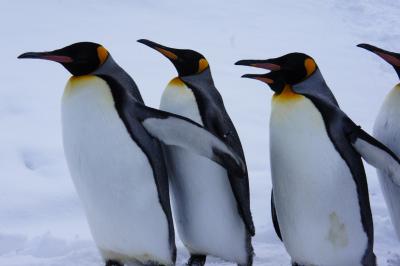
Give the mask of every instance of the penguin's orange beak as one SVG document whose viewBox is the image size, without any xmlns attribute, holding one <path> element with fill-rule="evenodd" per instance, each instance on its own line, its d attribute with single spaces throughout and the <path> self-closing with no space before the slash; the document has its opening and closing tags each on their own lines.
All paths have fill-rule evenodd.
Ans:
<svg viewBox="0 0 400 266">
<path fill-rule="evenodd" d="M 247 74 L 240 76 L 243 78 L 247 78 L 254 79 L 258 80 L 267 84 L 273 84 L 274 82 L 274 80 L 269 77 L 268 78 L 268 74 Z"/>
<path fill-rule="evenodd" d="M 175 60 L 178 59 L 177 51 L 178 50 L 173 48 L 167 47 L 162 45 L 146 39 L 139 39 L 138 42 L 146 45 L 147 46 L 156 50 L 162 54 L 166 57 L 171 60 Z"/>
<path fill-rule="evenodd" d="M 281 68 L 282 67 L 277 64 L 271 63 L 270 60 L 240 60 L 235 63 L 235 65 L 251 66 L 252 67 L 260 68 L 273 71 L 277 71 L 281 69 Z"/>
<path fill-rule="evenodd" d="M 53 52 L 26 52 L 28 53 L 24 53 L 18 56 L 18 59 L 23 59 L 27 58 L 32 59 L 40 59 L 54 61 L 60 63 L 72 63 L 73 61 L 73 59 L 71 57 L 63 55 L 58 55 Z"/>
<path fill-rule="evenodd" d="M 356 46 L 365 49 L 374 53 L 383 59 L 394 67 L 400 67 L 400 54 L 384 50 L 380 48 L 376 47 L 372 45 L 363 43 L 364 44 L 359 44 Z"/>
<path fill-rule="evenodd" d="M 282 75 L 282 71 L 271 71 L 271 72 L 264 74 L 246 74 L 241 77 L 246 78 L 248 78 L 258 80 L 262 82 L 267 84 L 275 93 L 281 93 L 284 88 L 286 84 L 283 79 Z"/>
</svg>

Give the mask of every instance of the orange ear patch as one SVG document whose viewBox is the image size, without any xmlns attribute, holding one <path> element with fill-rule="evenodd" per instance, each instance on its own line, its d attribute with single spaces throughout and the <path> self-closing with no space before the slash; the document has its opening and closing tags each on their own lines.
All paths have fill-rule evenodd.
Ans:
<svg viewBox="0 0 400 266">
<path fill-rule="evenodd" d="M 307 73 L 307 77 L 308 77 L 313 73 L 314 73 L 315 70 L 317 66 L 316 65 L 315 61 L 313 59 L 309 58 L 307 59 L 306 59 L 304 63 Z"/>
<path fill-rule="evenodd" d="M 106 60 L 108 56 L 108 52 L 103 46 L 99 46 L 97 49 L 97 51 L 98 57 L 100 61 L 100 65 L 104 63 Z"/>
<path fill-rule="evenodd" d="M 198 73 L 199 73 L 205 70 L 209 65 L 207 60 L 203 58 L 199 60 L 199 62 Z"/>
<path fill-rule="evenodd" d="M 291 101 L 298 100 L 304 97 L 304 96 L 301 95 L 296 93 L 293 91 L 291 86 L 286 84 L 282 92 L 278 94 L 276 92 L 273 96 L 273 99 L 274 101 L 285 102 Z"/>
</svg>

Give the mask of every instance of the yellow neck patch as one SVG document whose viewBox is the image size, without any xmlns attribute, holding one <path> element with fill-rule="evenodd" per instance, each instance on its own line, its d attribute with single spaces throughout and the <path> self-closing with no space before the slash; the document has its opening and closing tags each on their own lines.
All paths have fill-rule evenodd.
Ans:
<svg viewBox="0 0 400 266">
<path fill-rule="evenodd" d="M 100 61 L 100 65 L 102 65 L 106 60 L 108 56 L 108 52 L 103 46 L 99 46 L 97 49 L 97 51 L 98 57 Z"/>
<path fill-rule="evenodd" d="M 185 83 L 178 77 L 176 77 L 170 81 L 167 86 L 170 87 L 184 87 L 185 85 Z"/>
<path fill-rule="evenodd" d="M 70 83 L 75 83 L 86 82 L 93 78 L 97 77 L 96 76 L 90 75 L 84 75 L 80 76 L 71 76 L 69 80 Z"/>
<path fill-rule="evenodd" d="M 199 60 L 199 64 L 198 73 L 199 73 L 205 70 L 209 65 L 207 60 L 203 58 Z"/>
<path fill-rule="evenodd" d="M 64 91 L 64 96 L 67 96 L 71 94 L 76 88 L 80 86 L 85 85 L 85 83 L 89 83 L 96 79 L 98 77 L 91 75 L 84 75 L 82 76 L 73 76 L 69 79 Z"/>
<path fill-rule="evenodd" d="M 395 90 L 400 91 L 400 83 L 398 83 L 398 84 L 394 86 L 393 90 Z"/>
<path fill-rule="evenodd" d="M 304 96 L 301 95 L 296 93 L 293 91 L 291 86 L 289 85 L 285 85 L 285 86 L 281 93 L 277 94 L 276 92 L 273 96 L 273 101 L 284 102 L 298 100 L 304 97 Z"/>
<path fill-rule="evenodd" d="M 316 64 L 314 60 L 310 58 L 309 58 L 307 59 L 306 59 L 304 63 L 307 73 L 307 77 L 308 77 L 315 71 L 317 67 Z"/>
</svg>

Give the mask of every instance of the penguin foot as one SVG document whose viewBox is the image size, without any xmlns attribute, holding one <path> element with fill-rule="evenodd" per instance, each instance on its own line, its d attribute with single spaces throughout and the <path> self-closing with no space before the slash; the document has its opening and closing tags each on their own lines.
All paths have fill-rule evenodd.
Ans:
<svg viewBox="0 0 400 266">
<path fill-rule="evenodd" d="M 204 265 L 206 261 L 206 255 L 195 255 L 191 254 L 191 258 L 190 256 L 188 263 L 186 264 L 189 266 L 204 266 Z"/>
<path fill-rule="evenodd" d="M 160 264 L 156 262 L 152 262 L 145 265 L 148 266 L 166 266 L 164 264 Z"/>
<path fill-rule="evenodd" d="M 247 262 L 247 264 L 237 264 L 237 266 L 252 266 L 252 261 L 248 261 L 250 262 Z"/>
<path fill-rule="evenodd" d="M 107 260 L 105 266 L 124 266 L 124 265 L 118 262 L 119 261 L 111 260 Z"/>
<path fill-rule="evenodd" d="M 292 262 L 292 266 L 304 266 L 295 262 Z"/>
</svg>

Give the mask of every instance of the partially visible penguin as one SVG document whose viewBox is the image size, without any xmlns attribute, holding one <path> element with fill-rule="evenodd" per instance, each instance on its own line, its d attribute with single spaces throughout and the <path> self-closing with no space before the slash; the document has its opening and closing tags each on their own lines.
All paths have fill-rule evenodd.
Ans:
<svg viewBox="0 0 400 266">
<path fill-rule="evenodd" d="M 257 79 L 267 84 L 274 92 L 278 91 L 282 91 L 286 85 L 282 75 L 282 71 L 274 71 L 276 72 L 271 72 L 264 76 L 260 75 L 255 75 L 249 74 L 242 76 L 244 77 Z M 243 65 L 261 68 L 271 70 L 271 71 L 278 70 L 280 67 L 276 65 L 266 62 L 266 60 L 242 60 L 236 63 L 238 65 Z M 273 192 L 273 188 L 271 191 L 271 198 L 270 202 L 271 212 L 271 217 L 275 232 L 278 238 L 282 241 L 282 236 L 280 230 L 275 207 Z M 339 106 L 336 99 L 333 94 L 328 92 L 331 99 L 332 104 Z"/>
<path fill-rule="evenodd" d="M 270 121 L 270 152 L 272 181 L 274 193 L 273 198 L 275 204 L 276 218 L 285 248 L 291 256 L 293 265 L 344 266 L 376 266 L 376 258 L 373 251 L 373 223 L 370 207 L 366 177 L 361 157 L 374 166 L 390 173 L 397 183 L 400 179 L 400 168 L 399 159 L 385 146 L 369 135 L 353 122 L 339 107 L 332 93 L 326 83 L 314 59 L 307 55 L 299 53 L 292 53 L 278 58 L 266 60 L 242 60 L 235 64 L 260 67 L 273 71 L 267 74 L 244 75 L 244 77 L 256 79 L 271 85 L 274 92 Z"/>
<path fill-rule="evenodd" d="M 235 173 L 227 171 L 220 166 L 209 160 L 179 149 L 169 149 L 167 153 L 171 168 L 171 184 L 174 202 L 174 214 L 179 235 L 191 255 L 188 265 L 204 265 L 207 255 L 215 256 L 242 265 L 252 265 L 253 250 L 250 237 L 254 235 L 254 227 L 250 207 L 248 174 L 237 177 Z M 160 109 L 187 117 L 197 122 L 219 137 L 245 161 L 244 154 L 238 134 L 226 110 L 221 96 L 215 87 L 208 62 L 204 56 L 194 50 L 170 48 L 142 38 L 140 42 L 158 51 L 170 60 L 179 74 L 169 82 L 162 96 Z"/>
<path fill-rule="evenodd" d="M 235 154 L 223 142 L 194 122 L 182 117 L 146 107 L 134 82 L 124 70 L 118 66 L 106 49 L 98 43 L 82 42 L 49 52 L 31 52 L 22 54 L 18 58 L 32 58 L 50 60 L 60 63 L 73 75 L 67 83 L 62 100 L 62 122 L 64 149 L 69 169 L 77 191 L 83 205 L 93 237 L 107 265 L 175 265 L 176 253 L 173 224 L 169 200 L 168 178 L 161 145 L 173 145 L 191 151 L 211 159 L 238 174 L 245 171 L 245 166 L 240 157 Z"/>
<path fill-rule="evenodd" d="M 375 121 L 374 130 L 374 136 L 391 149 L 398 155 L 400 155 L 400 84 L 397 84 L 386 97 Z M 398 239 L 400 239 L 400 186 L 392 181 L 392 180 L 388 175 L 388 173 L 379 170 L 377 171 L 381 187 L 390 214 L 391 220 L 396 232 Z M 374 53 L 379 56 L 391 65 L 393 66 L 399 78 L 400 78 L 400 54 L 384 50 L 368 44 L 359 44 L 358 46 Z"/>
</svg>

